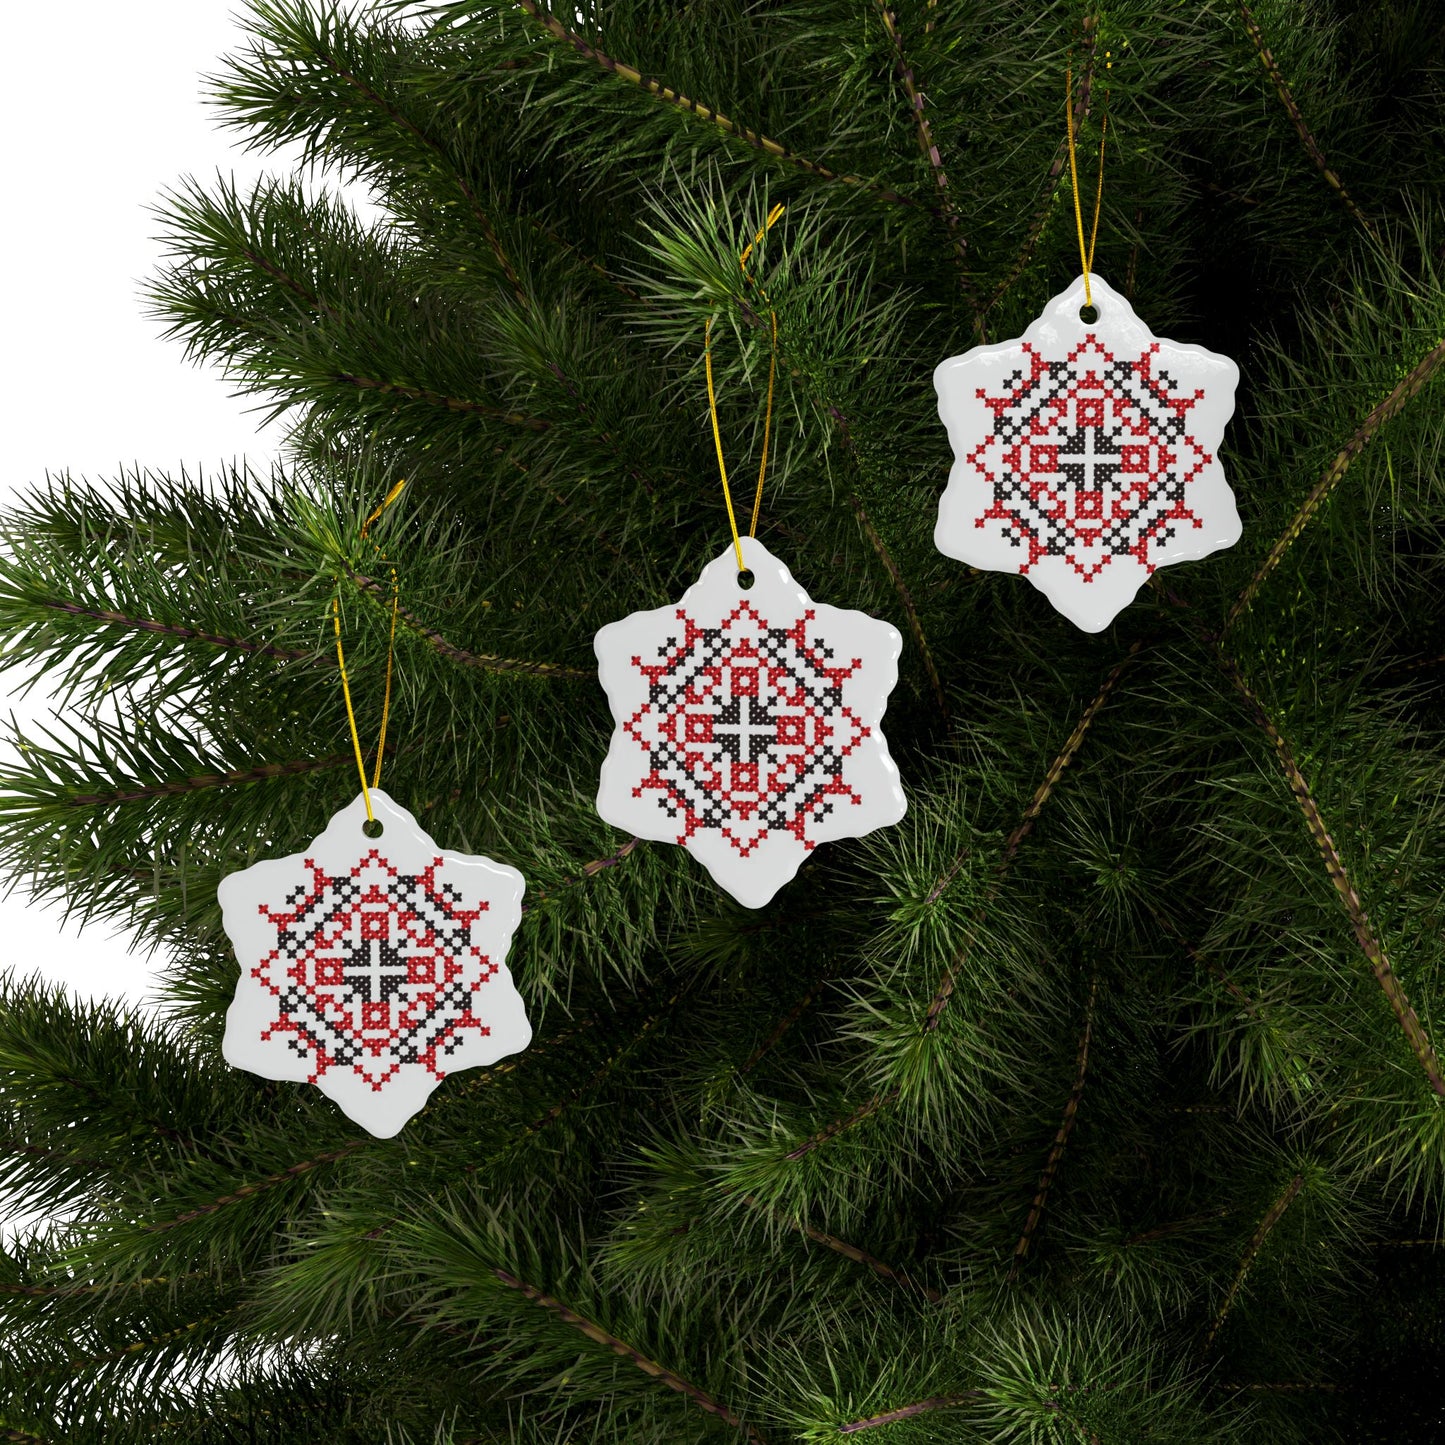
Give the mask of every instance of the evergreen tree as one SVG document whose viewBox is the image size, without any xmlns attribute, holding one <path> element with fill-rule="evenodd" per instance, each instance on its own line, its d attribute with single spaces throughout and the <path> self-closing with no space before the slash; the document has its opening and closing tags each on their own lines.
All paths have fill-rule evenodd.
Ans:
<svg viewBox="0 0 1445 1445">
<path fill-rule="evenodd" d="M 1445 21 L 1431 0 L 1120 0 L 1096 14 L 1069 0 L 734 0 L 395 4 L 351 13 L 321 0 L 249 0 L 249 42 L 213 82 L 221 113 L 258 148 L 299 141 L 312 161 L 372 189 L 388 220 L 363 226 L 339 196 L 282 175 L 251 191 L 185 182 L 161 204 L 172 260 L 150 293 L 173 335 L 295 424 L 274 476 L 50 478 L 3 516 L 0 615 L 7 664 L 46 669 L 69 702 L 53 733 L 24 735 L 0 791 L 0 851 L 7 871 L 86 917 L 134 920 L 166 955 L 170 1009 L 163 1023 L 85 1005 L 12 971 L 0 1007 L 0 1177 L 9 1198 L 55 1218 L 0 1259 L 0 1436 L 37 1441 L 824 1442 L 1400 1441 L 1438 1439 L 1445 1144 L 1445 486 L 1443 479 Z M 674 600 L 727 540 L 702 371 L 709 318 L 726 448 L 758 457 L 773 309 L 777 324 L 776 446 L 758 532 L 815 597 L 894 621 L 906 643 L 885 725 L 910 801 L 902 824 L 822 849 L 766 910 L 735 907 L 681 849 L 623 838 L 592 810 L 610 723 L 590 644 L 599 625 Z M 356 791 L 330 618 L 336 594 L 362 718 L 380 707 L 394 567 L 401 596 L 387 787 L 445 847 L 487 853 L 525 872 L 528 909 L 509 958 L 537 1031 L 526 1053 L 446 1081 L 398 1138 L 371 1139 L 315 1090 L 228 1069 L 218 1045 L 237 970 L 214 899 L 224 874 L 301 848 Z M 1224 454 L 1246 529 L 1235 549 L 1157 575 L 1107 632 L 1081 634 L 1017 577 L 973 573 L 934 551 L 931 527 L 951 457 L 929 379 L 938 360 L 1018 333 L 1079 269 L 1064 129 L 1070 69 L 1084 189 L 1108 118 L 1097 265 L 1156 330 L 1236 357 L 1244 383 Z M 406 492 L 365 532 L 376 503 L 402 477 Z M 738 266 L 775 204 L 787 211 Z"/>
</svg>

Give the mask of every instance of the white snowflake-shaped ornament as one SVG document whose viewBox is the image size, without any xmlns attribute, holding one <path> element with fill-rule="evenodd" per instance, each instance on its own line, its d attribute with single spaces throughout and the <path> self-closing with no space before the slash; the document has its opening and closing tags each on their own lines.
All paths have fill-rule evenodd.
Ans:
<svg viewBox="0 0 1445 1445">
<path fill-rule="evenodd" d="M 1242 527 L 1217 452 L 1234 405 L 1239 370 L 1233 361 L 1203 348 L 1154 337 L 1122 295 L 1091 273 L 1096 320 L 1084 322 L 1085 277 L 1052 299 L 1022 337 L 944 360 L 933 376 L 955 458 L 935 529 L 935 544 L 944 554 L 982 569 L 1022 573 L 1077 627 L 1095 633 L 1109 624 L 1157 567 L 1201 558 L 1238 540 Z"/>
<path fill-rule="evenodd" d="M 218 891 L 226 931 L 242 970 L 227 1018 L 222 1052 L 229 1063 L 269 1079 L 314 1083 L 351 1118 L 378 1138 L 396 1135 L 448 1073 L 492 1063 L 527 1046 L 533 1032 L 504 960 L 520 918 L 524 880 L 519 871 L 484 858 L 439 849 L 411 814 L 375 788 L 369 794 L 380 834 L 365 834 L 366 802 L 359 794 L 302 853 L 263 862 L 223 878 Z"/>
<path fill-rule="evenodd" d="M 594 646 L 616 725 L 602 769 L 597 809 L 605 820 L 640 837 L 681 844 L 701 862 L 720 886 L 748 908 L 764 907 L 819 843 L 866 833 L 902 819 L 907 801 L 879 725 L 897 674 L 902 639 L 895 627 L 865 614 L 813 602 L 781 562 L 754 538 L 742 538 L 743 560 L 754 581 L 744 589 L 732 546 L 708 566 L 676 605 L 633 614 L 598 631 Z"/>
</svg>

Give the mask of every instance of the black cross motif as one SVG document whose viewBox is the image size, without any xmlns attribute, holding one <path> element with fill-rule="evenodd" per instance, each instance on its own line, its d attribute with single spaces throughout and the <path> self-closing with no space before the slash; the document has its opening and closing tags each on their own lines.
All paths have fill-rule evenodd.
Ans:
<svg viewBox="0 0 1445 1445">
<path fill-rule="evenodd" d="M 712 730 L 714 738 L 721 743 L 724 755 L 734 761 L 755 762 L 775 745 L 777 740 L 777 722 L 775 714 L 756 696 L 740 695 L 723 704 L 714 720 Z"/>
<path fill-rule="evenodd" d="M 1073 491 L 1103 492 L 1108 485 L 1113 483 L 1122 466 L 1122 455 L 1118 451 L 1098 450 L 1096 445 L 1105 439 L 1101 437 L 1099 428 L 1084 425 L 1068 434 L 1066 443 L 1061 445 L 1058 453 L 1060 469 Z"/>
</svg>

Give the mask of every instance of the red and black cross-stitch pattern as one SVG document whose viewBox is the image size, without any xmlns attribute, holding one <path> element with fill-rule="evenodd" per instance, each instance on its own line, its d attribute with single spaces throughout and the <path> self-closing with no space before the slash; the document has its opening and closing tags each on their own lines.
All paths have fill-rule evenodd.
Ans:
<svg viewBox="0 0 1445 1445">
<path fill-rule="evenodd" d="M 844 778 L 848 759 L 871 731 L 844 702 L 844 685 L 862 667 L 860 658 L 840 661 L 825 639 L 810 635 L 811 609 L 786 626 L 773 626 L 749 602 L 742 601 L 715 627 L 702 627 L 681 608 L 677 609 L 678 631 L 658 648 L 655 661 L 631 658 L 648 682 L 648 699 L 622 726 L 646 756 L 646 772 L 631 793 L 636 798 L 654 790 L 660 810 L 679 823 L 678 843 L 685 843 L 701 830 L 717 830 L 746 858 L 773 831 L 786 831 L 810 850 L 816 843 L 807 830 L 839 807 L 862 802 Z"/>
<path fill-rule="evenodd" d="M 1022 366 L 1006 377 L 1002 395 L 975 392 L 994 415 L 990 432 L 966 457 L 990 487 L 990 500 L 973 525 L 1000 520 L 1012 545 L 1026 552 L 1018 568 L 1023 574 L 1046 555 L 1064 558 L 1087 583 L 1117 558 L 1132 556 L 1151 573 L 1157 565 L 1150 553 L 1184 528 L 1202 525 L 1187 503 L 1187 487 L 1213 459 L 1190 434 L 1189 413 L 1204 393 L 1181 394 L 1177 382 L 1155 365 L 1156 342 L 1136 359 L 1117 359 L 1091 332 L 1061 361 L 1047 361 L 1026 341 Z"/>
<path fill-rule="evenodd" d="M 421 1064 L 439 1078 L 445 1077 L 445 1057 L 456 1050 L 465 1031 L 491 1032 L 473 1011 L 473 993 L 499 971 L 471 942 L 472 926 L 489 904 L 466 908 L 459 892 L 437 877 L 444 860 L 438 856 L 420 875 L 403 875 L 374 847 L 346 875 L 330 877 L 308 857 L 309 882 L 300 884 L 277 909 L 262 903 L 257 911 L 276 928 L 276 944 L 251 972 L 274 996 L 277 1016 L 261 1037 L 286 1034 L 291 1048 L 311 1062 L 313 1083 L 328 1070 L 349 1067 L 379 1092 L 405 1063 Z"/>
</svg>

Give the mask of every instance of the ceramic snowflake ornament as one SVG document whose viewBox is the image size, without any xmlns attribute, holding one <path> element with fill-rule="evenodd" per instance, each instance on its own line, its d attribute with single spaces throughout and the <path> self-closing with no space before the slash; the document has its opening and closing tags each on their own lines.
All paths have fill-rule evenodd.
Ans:
<svg viewBox="0 0 1445 1445">
<path fill-rule="evenodd" d="M 1201 347 L 1154 337 L 1123 297 L 1091 273 L 1095 322 L 1083 321 L 1084 276 L 1054 298 L 1021 338 L 944 360 L 933 376 L 955 458 L 934 534 L 939 551 L 980 568 L 1023 573 L 1070 620 L 1089 633 L 1104 629 L 1157 567 L 1200 558 L 1239 540 L 1241 523 L 1217 453 L 1235 402 L 1236 363 Z"/>
<path fill-rule="evenodd" d="M 369 793 L 381 835 L 367 836 L 365 800 L 359 794 L 302 853 L 260 863 L 222 879 L 218 892 L 225 927 L 242 970 L 228 1014 L 222 1052 L 229 1063 L 271 1079 L 314 1083 L 352 1119 L 378 1137 L 396 1135 L 448 1073 L 493 1062 L 528 1046 L 532 1031 L 504 960 L 520 918 L 524 881 L 520 872 L 487 859 L 439 849 L 406 810 L 376 788 Z"/>
<path fill-rule="evenodd" d="M 594 639 L 601 681 L 617 723 L 602 771 L 597 807 L 603 819 L 638 836 L 682 844 L 705 866 L 719 885 L 747 907 L 763 907 L 820 842 L 863 834 L 903 818 L 907 803 L 879 724 L 896 677 L 902 638 L 893 627 L 864 613 L 812 602 L 782 563 L 753 538 L 742 538 L 743 559 L 755 582 L 743 588 L 733 547 L 710 564 L 678 604 L 631 615 L 600 630 Z"/>
</svg>

